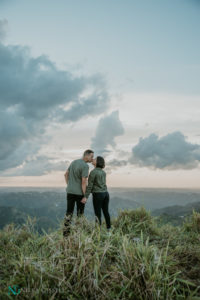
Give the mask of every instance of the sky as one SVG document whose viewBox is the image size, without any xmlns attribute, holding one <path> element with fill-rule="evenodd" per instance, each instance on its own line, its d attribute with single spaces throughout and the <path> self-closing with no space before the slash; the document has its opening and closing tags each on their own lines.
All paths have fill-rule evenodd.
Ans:
<svg viewBox="0 0 200 300">
<path fill-rule="evenodd" d="M 92 148 L 95 152 L 95 156 L 100 155 L 104 156 L 106 162 L 107 182 L 108 187 L 139 187 L 200 188 L 199 180 L 200 176 L 200 0 L 145 0 L 141 1 L 131 0 L 42 0 L 0 0 L 0 186 L 47 186 L 65 187 L 64 173 L 71 161 L 82 157 L 83 151 Z"/>
</svg>

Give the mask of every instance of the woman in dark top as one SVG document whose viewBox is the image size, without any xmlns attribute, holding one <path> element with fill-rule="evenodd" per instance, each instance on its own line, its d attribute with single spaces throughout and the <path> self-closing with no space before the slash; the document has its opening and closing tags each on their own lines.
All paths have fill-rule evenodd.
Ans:
<svg viewBox="0 0 200 300">
<path fill-rule="evenodd" d="M 110 215 L 108 210 L 109 202 L 109 194 L 107 190 L 106 179 L 106 174 L 104 170 L 103 169 L 105 166 L 105 161 L 103 157 L 99 156 L 97 156 L 92 162 L 95 168 L 90 172 L 88 180 L 88 184 L 86 190 L 85 195 L 81 202 L 86 203 L 87 200 L 91 192 L 93 196 L 93 204 L 95 215 L 98 218 L 95 220 L 98 220 L 100 225 L 101 225 L 101 211 L 102 209 L 105 219 L 108 231 L 111 227 Z"/>
</svg>

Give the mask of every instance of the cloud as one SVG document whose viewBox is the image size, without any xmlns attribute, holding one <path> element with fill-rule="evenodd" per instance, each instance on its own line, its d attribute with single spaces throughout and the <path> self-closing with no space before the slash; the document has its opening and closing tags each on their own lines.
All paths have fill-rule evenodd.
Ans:
<svg viewBox="0 0 200 300">
<path fill-rule="evenodd" d="M 31 147 L 35 150 L 40 148 L 43 144 L 47 126 L 57 123 L 57 124 L 77 121 L 88 116 L 97 116 L 105 111 L 108 107 L 110 98 L 107 89 L 105 80 L 101 74 L 96 74 L 89 76 L 74 76 L 71 72 L 58 69 L 55 64 L 45 54 L 38 57 L 31 57 L 29 48 L 16 45 L 5 45 L 0 41 L 0 139 L 1 143 L 0 152 L 0 169 L 1 171 L 18 166 L 32 153 Z M 0 21 L 0 37 L 4 38 L 6 21 Z M 38 147 L 34 144 L 38 142 Z"/>
<path fill-rule="evenodd" d="M 108 160 L 107 166 L 112 167 L 113 169 L 115 168 L 124 166 L 128 164 L 128 161 L 127 160 L 123 160 L 113 159 L 109 161 Z"/>
<path fill-rule="evenodd" d="M 148 167 L 152 169 L 166 169 L 170 170 L 181 169 L 192 169 L 198 167 L 200 160 L 200 145 L 191 143 L 186 141 L 186 137 L 179 131 L 176 131 L 159 138 L 156 134 L 152 133 L 152 134 L 145 138 L 140 138 L 138 144 L 132 148 L 132 154 L 129 160 L 130 163 L 142 167 Z"/>
<path fill-rule="evenodd" d="M 68 165 L 69 165 L 69 161 L 65 160 L 66 161 L 59 161 L 57 162 L 53 161 L 53 158 L 47 158 L 47 157 L 43 155 L 39 155 L 31 159 L 26 159 L 23 163 L 23 165 L 19 167 L 14 170 L 8 170 L 3 173 L 3 176 L 38 176 L 45 175 L 53 171 L 64 171 L 66 170 Z"/>
<path fill-rule="evenodd" d="M 24 159 L 32 156 L 36 153 L 37 153 L 41 146 L 42 142 L 41 140 L 34 139 L 31 141 L 23 141 L 20 145 L 19 147 L 13 149 L 13 150 L 5 159 L 1 159 L 0 162 L 0 176 L 3 176 L 5 170 L 12 168 L 14 168 L 20 166 L 24 161 Z"/>
<path fill-rule="evenodd" d="M 4 20 L 0 20 L 0 41 L 5 40 L 3 39 L 7 36 L 6 35 L 8 28 L 8 22 L 5 18 Z"/>
<path fill-rule="evenodd" d="M 109 99 L 107 91 L 105 90 L 106 84 L 106 83 L 103 77 L 98 74 L 93 76 L 93 78 L 89 79 L 88 78 L 88 83 L 94 84 L 96 86 L 96 90 L 93 93 L 86 97 L 81 97 L 75 102 L 73 104 L 67 111 L 63 111 L 61 115 L 60 113 L 59 119 L 61 122 L 66 120 L 75 121 L 79 120 L 81 115 L 82 116 L 87 116 L 98 115 L 104 112 L 108 109 L 109 103 Z"/>
<path fill-rule="evenodd" d="M 97 102 L 100 101 L 103 107 L 105 106 L 103 102 L 108 102 L 108 96 L 104 86 L 103 88 L 100 82 L 101 89 L 99 91 L 98 80 L 95 81 L 96 86 L 94 87 L 95 91 L 90 95 L 88 95 L 88 99 L 91 99 L 92 95 L 94 102 L 92 108 L 88 111 L 87 109 L 83 110 L 84 104 L 87 108 L 88 105 L 83 102 L 88 100 L 83 98 L 82 99 L 82 94 L 92 83 L 92 77 L 74 77 L 70 72 L 57 69 L 55 65 L 47 56 L 43 55 L 36 58 L 31 58 L 28 47 L 12 46 L 5 46 L 0 43 L 0 78 L 1 82 L 0 89 L 1 93 L 0 100 L 0 108 L 5 109 L 8 107 L 13 107 L 18 115 L 20 115 L 27 119 L 33 119 L 39 121 L 47 118 L 55 121 L 59 120 L 59 116 L 62 116 L 65 111 L 65 106 L 70 104 L 73 106 L 78 104 L 77 109 L 81 101 L 82 105 L 77 113 L 76 120 L 80 119 L 87 115 L 94 114 L 92 115 L 99 114 L 95 104 L 101 105 Z M 74 120 L 68 116 L 69 117 L 61 120 L 67 122 Z M 96 93 L 96 88 L 98 88 L 99 97 L 95 99 Z M 99 82 L 101 79 L 101 75 L 99 75 Z"/>
<path fill-rule="evenodd" d="M 105 154 L 110 151 L 106 148 L 109 146 L 115 147 L 115 137 L 119 136 L 124 134 L 124 129 L 121 122 L 119 118 L 119 113 L 118 111 L 114 111 L 109 115 L 101 118 L 96 129 L 95 137 L 92 138 L 91 148 L 99 155 Z"/>
<path fill-rule="evenodd" d="M 0 111 L 0 136 L 1 140 L 0 155 L 0 160 L 3 160 L 11 154 L 15 149 L 19 147 L 23 140 L 27 138 L 30 131 L 27 127 L 25 123 L 25 120 L 21 117 L 16 115 L 16 114 L 5 111 L 5 112 Z"/>
</svg>

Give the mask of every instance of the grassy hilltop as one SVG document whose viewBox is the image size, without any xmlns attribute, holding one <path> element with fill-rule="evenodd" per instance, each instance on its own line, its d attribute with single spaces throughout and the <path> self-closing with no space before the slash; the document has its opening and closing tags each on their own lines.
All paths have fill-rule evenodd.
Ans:
<svg viewBox="0 0 200 300">
<path fill-rule="evenodd" d="M 118 217 L 112 219 L 113 232 L 109 237 L 103 224 L 101 229 L 92 222 L 88 221 L 84 216 L 78 219 L 74 216 L 71 233 L 67 240 L 63 240 L 62 233 L 62 221 L 58 230 L 40 235 L 35 228 L 35 218 L 29 218 L 25 224 L 17 227 L 12 223 L 4 227 L 0 232 L 0 299 L 68 299 L 72 300 L 81 299 L 101 300 L 108 299 L 148 299 L 152 300 L 191 299 L 195 300 L 200 299 L 200 213 L 195 212 L 180 226 L 174 227 L 168 224 L 162 225 L 143 207 L 137 209 L 120 211 Z"/>
</svg>

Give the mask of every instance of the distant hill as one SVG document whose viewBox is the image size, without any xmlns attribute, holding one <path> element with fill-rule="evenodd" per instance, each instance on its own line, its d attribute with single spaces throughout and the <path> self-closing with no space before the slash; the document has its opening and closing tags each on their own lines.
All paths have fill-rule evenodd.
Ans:
<svg viewBox="0 0 200 300">
<path fill-rule="evenodd" d="M 199 202 L 189 203 L 183 206 L 178 205 L 170 206 L 152 211 L 152 215 L 155 216 L 159 216 L 159 220 L 164 223 L 171 223 L 174 225 L 178 225 L 182 224 L 185 219 L 192 214 L 193 210 L 200 212 L 200 200 Z"/>
<path fill-rule="evenodd" d="M 66 196 L 66 192 L 56 190 L 36 191 L 14 191 L 12 192 L 0 190 L 0 229 L 11 222 L 17 225 L 21 225 L 29 216 L 37 218 L 37 227 L 39 232 L 42 233 L 42 229 L 48 230 L 52 230 L 57 228 L 60 221 L 63 220 L 66 210 L 67 203 Z M 111 189 L 110 196 L 110 214 L 114 217 L 118 215 L 119 210 L 134 209 L 143 206 L 148 210 L 152 211 L 153 215 L 158 216 L 163 215 L 160 219 L 165 223 L 170 222 L 174 225 L 182 224 L 183 218 L 182 216 L 186 210 L 191 215 L 193 203 L 200 203 L 200 193 L 193 191 L 173 190 L 149 189 L 120 189 Z M 85 215 L 90 220 L 94 220 L 94 214 L 92 202 L 92 197 L 90 196 L 85 208 Z M 190 204 L 186 204 L 187 198 Z M 196 200 L 196 202 L 191 203 L 192 200 Z M 181 203 L 187 206 L 179 205 Z M 76 206 L 74 212 L 76 215 Z M 198 210 L 197 206 L 194 207 Z M 168 206 L 165 209 L 164 206 Z"/>
<path fill-rule="evenodd" d="M 27 192 L 22 192 L 0 193 L 0 230 L 7 224 L 12 222 L 17 225 L 23 224 L 26 220 L 28 216 L 36 217 L 37 221 L 37 227 L 39 232 L 42 233 L 42 229 L 49 230 L 56 229 L 59 223 L 64 217 L 66 210 L 67 202 L 65 193 L 53 192 L 39 192 L 35 191 L 31 192 L 25 191 Z M 127 199 L 122 199 L 119 197 L 112 197 L 110 200 L 110 213 L 113 217 L 117 215 L 119 210 L 131 208 L 132 209 L 138 207 L 140 203 Z M 94 217 L 92 202 L 90 197 L 87 204 L 85 208 L 85 214 L 91 221 Z M 76 214 L 76 206 L 75 208 L 74 214 Z"/>
</svg>

